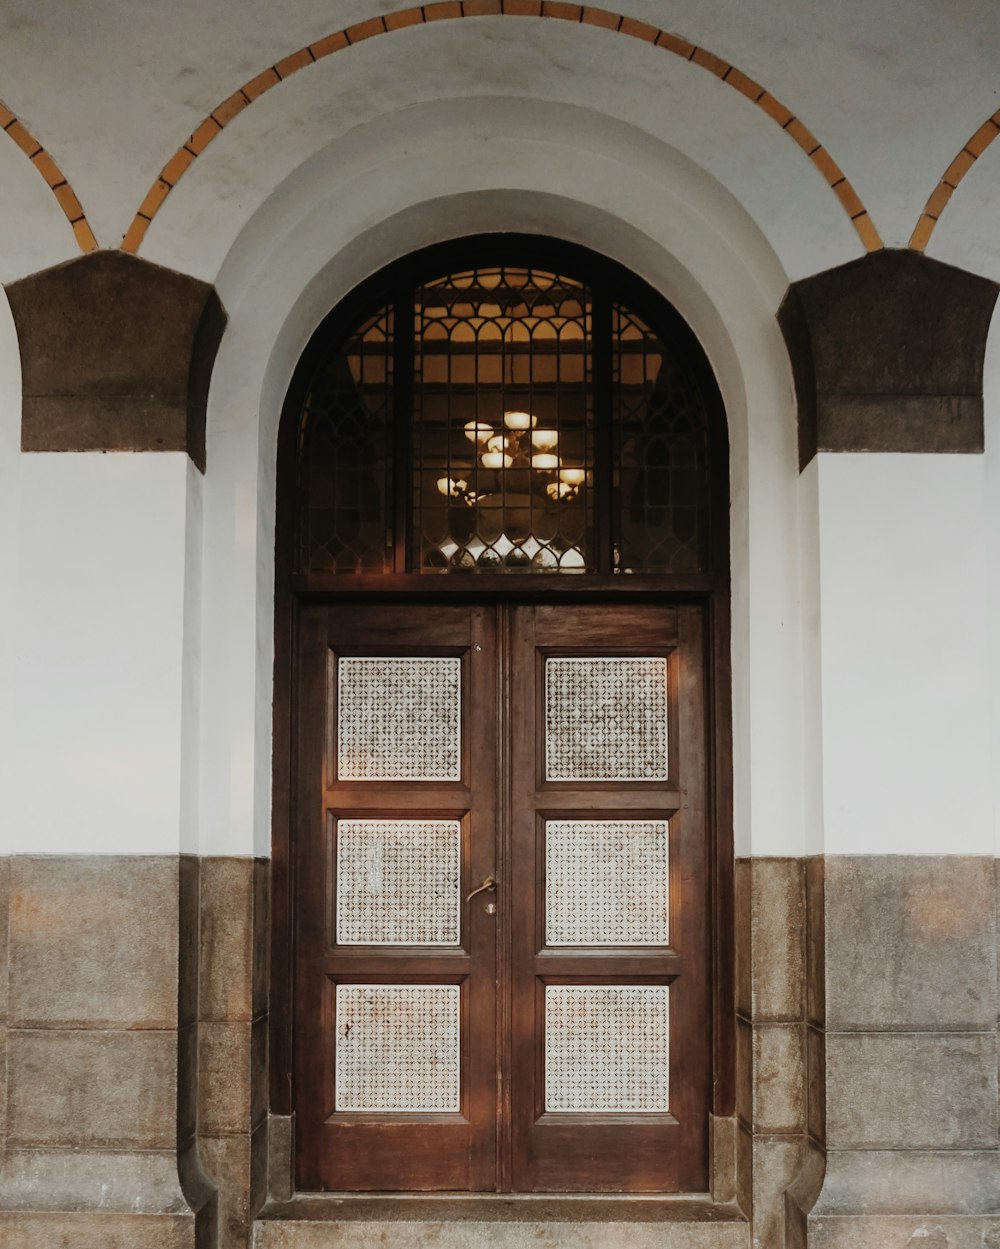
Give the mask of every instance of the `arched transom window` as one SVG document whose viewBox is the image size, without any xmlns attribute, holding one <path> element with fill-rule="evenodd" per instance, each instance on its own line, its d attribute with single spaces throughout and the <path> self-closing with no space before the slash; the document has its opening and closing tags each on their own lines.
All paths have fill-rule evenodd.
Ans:
<svg viewBox="0 0 1000 1249">
<path fill-rule="evenodd" d="M 711 406 L 717 400 L 704 359 L 686 326 L 669 307 L 597 257 L 589 268 L 556 264 L 520 258 L 518 246 L 493 247 L 508 254 L 495 262 L 457 263 L 434 272 L 406 265 L 351 303 L 352 323 L 340 316 L 315 353 L 299 416 L 296 463 L 297 501 L 294 573 L 695 574 L 713 571 Z"/>
</svg>

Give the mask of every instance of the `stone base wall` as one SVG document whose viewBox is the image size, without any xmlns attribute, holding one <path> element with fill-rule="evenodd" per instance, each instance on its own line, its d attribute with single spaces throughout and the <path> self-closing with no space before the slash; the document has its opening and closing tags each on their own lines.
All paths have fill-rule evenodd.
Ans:
<svg viewBox="0 0 1000 1249">
<path fill-rule="evenodd" d="M 826 1178 L 808 1219 L 809 1245 L 825 1249 L 879 1249 L 894 1245 L 941 1249 L 1000 1245 L 1000 1140 L 998 1136 L 996 864 L 985 857 L 836 856 L 826 859 Z"/>
<path fill-rule="evenodd" d="M 292 1121 L 277 1119 L 267 1141 L 268 864 L 260 860 L 186 857 L 23 857 L 0 859 L 0 1200 L 0 1242 L 15 1249 L 70 1245 L 77 1249 L 244 1249 L 272 1178 L 272 1199 L 286 1200 Z M 1000 1243 L 1000 1148 L 997 1077 L 997 880 L 992 859 L 960 857 L 834 856 L 825 858 L 740 860 L 736 868 L 737 1118 L 713 1123 L 716 1202 L 736 1202 L 751 1220 L 754 1249 L 995 1249 Z"/>
</svg>

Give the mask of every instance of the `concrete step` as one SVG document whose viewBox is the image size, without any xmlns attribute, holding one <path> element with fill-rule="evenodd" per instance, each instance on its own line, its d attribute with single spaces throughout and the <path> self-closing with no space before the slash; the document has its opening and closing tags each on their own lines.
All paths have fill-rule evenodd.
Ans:
<svg viewBox="0 0 1000 1249">
<path fill-rule="evenodd" d="M 597 1197 L 505 1196 L 380 1197 L 300 1196 L 287 1203 L 266 1207 L 254 1225 L 254 1249 L 750 1249 L 749 1225 L 735 1206 L 714 1204 L 707 1197 Z"/>
</svg>

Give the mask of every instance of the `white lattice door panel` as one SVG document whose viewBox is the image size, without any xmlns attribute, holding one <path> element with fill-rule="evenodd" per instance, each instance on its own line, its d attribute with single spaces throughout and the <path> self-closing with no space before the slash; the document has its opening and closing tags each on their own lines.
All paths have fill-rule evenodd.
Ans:
<svg viewBox="0 0 1000 1249">
<path fill-rule="evenodd" d="M 602 946 L 606 947 L 664 945 L 669 943 L 669 822 L 665 820 L 545 820 L 545 941 L 547 946 Z"/>
<path fill-rule="evenodd" d="M 336 1029 L 335 1109 L 339 1111 L 412 1113 L 417 1112 L 458 1112 L 460 1107 L 460 987 L 451 985 L 371 984 L 339 984 L 336 991 Z"/>
<path fill-rule="evenodd" d="M 545 661 L 545 778 L 549 781 L 574 781 L 649 782 L 666 781 L 668 774 L 668 678 L 666 657 L 582 657 L 550 658 Z"/>
<path fill-rule="evenodd" d="M 462 825 L 459 820 L 378 820 L 352 819 L 337 822 L 336 939 L 338 944 L 381 946 L 458 946 L 460 937 Z"/>
<path fill-rule="evenodd" d="M 385 781 L 457 781 L 461 779 L 461 660 L 453 657 L 397 656 L 341 657 L 338 662 L 337 760 L 339 777 L 344 780 Z"/>
<path fill-rule="evenodd" d="M 548 986 L 545 991 L 545 1076 L 545 1111 L 595 1114 L 666 1113 L 669 1109 L 669 992 L 666 986 L 627 985 Z"/>
</svg>

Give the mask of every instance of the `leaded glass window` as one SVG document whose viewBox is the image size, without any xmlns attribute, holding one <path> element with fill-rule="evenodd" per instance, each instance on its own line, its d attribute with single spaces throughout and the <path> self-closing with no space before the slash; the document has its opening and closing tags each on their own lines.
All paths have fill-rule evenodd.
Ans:
<svg viewBox="0 0 1000 1249">
<path fill-rule="evenodd" d="M 623 297 L 624 272 L 594 257 L 594 271 L 537 263 L 540 244 L 528 249 L 483 243 L 483 262 L 430 268 L 430 261 L 401 263 L 399 279 L 378 283 L 346 333 L 343 312 L 318 358 L 300 413 L 296 458 L 299 502 L 294 560 L 296 573 L 579 574 L 687 576 L 721 568 L 710 526 L 710 486 L 713 452 L 710 413 L 719 402 L 704 357 L 678 316 L 632 278 L 642 310 Z"/>
</svg>

